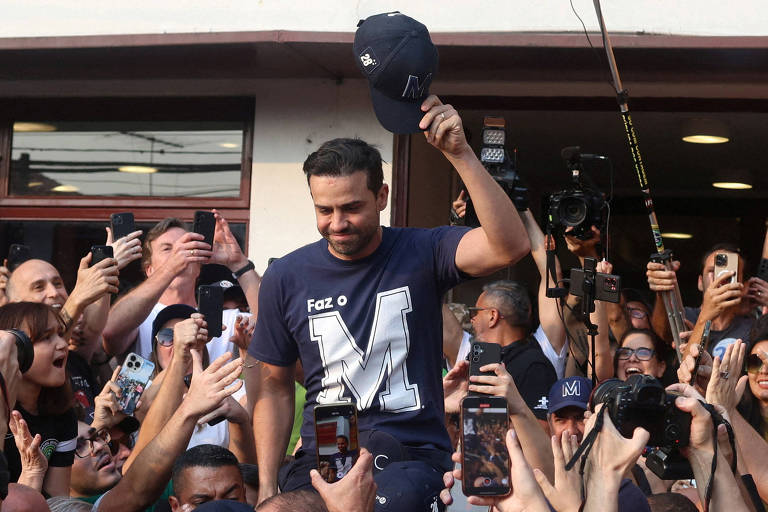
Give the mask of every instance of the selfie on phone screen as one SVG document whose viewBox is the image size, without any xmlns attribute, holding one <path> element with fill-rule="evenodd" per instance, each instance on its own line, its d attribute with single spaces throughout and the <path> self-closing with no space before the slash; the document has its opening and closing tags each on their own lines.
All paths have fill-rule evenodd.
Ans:
<svg viewBox="0 0 768 512">
<path fill-rule="evenodd" d="M 332 483 L 342 479 L 351 469 L 359 456 L 359 450 L 356 419 L 355 415 L 348 416 L 338 416 L 325 419 L 319 419 L 316 423 L 318 462 L 318 468 L 321 475 L 327 482 Z"/>
</svg>

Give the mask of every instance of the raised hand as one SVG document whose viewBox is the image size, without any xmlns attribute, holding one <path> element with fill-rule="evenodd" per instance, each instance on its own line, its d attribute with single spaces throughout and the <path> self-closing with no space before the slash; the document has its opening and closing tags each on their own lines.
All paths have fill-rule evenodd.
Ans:
<svg viewBox="0 0 768 512">
<path fill-rule="evenodd" d="M 682 383 L 690 384 L 695 386 L 699 392 L 703 394 L 707 387 L 712 373 L 712 367 L 713 361 L 711 355 L 698 344 L 694 344 L 688 351 L 677 371 L 678 381 Z M 693 370 L 700 352 L 701 354 L 695 382 L 691 382 Z M 686 354 L 687 344 L 681 345 L 681 353 Z"/>
<path fill-rule="evenodd" d="M 234 327 L 235 333 L 231 336 L 229 341 L 235 344 L 240 350 L 247 351 L 255 329 L 256 323 L 256 318 L 252 315 L 237 315 Z"/>
<path fill-rule="evenodd" d="M 228 352 L 219 357 L 203 371 L 202 364 L 202 356 L 198 350 L 191 349 L 193 368 L 192 378 L 189 389 L 183 402 L 188 406 L 191 414 L 201 416 L 207 414 L 217 408 L 226 397 L 232 395 L 243 385 L 243 381 L 238 379 L 242 369 L 242 362 L 240 358 L 228 362 L 232 354 Z"/>
<path fill-rule="evenodd" d="M 29 486 L 39 491 L 42 490 L 43 481 L 48 468 L 48 460 L 40 449 L 42 439 L 40 434 L 31 435 L 30 431 L 26 422 L 18 411 L 12 411 L 9 426 L 13 435 L 16 446 L 20 455 L 22 471 L 18 481 L 18 483 Z"/>
<path fill-rule="evenodd" d="M 454 366 L 443 378 L 444 404 L 446 414 L 459 413 L 461 401 L 467 394 L 468 388 L 468 377 L 469 363 L 465 360 L 458 361 Z"/>
<path fill-rule="evenodd" d="M 649 432 L 639 427 L 635 428 L 632 439 L 625 438 L 615 427 L 608 413 L 603 413 L 603 427 L 597 436 L 590 452 L 588 461 L 593 471 L 602 476 L 611 475 L 623 475 L 630 467 L 634 465 L 644 449 L 650 436 Z M 589 432 L 593 429 L 601 408 L 606 405 L 599 403 L 594 414 L 588 419 L 585 428 L 584 438 L 587 438 Z"/>
<path fill-rule="evenodd" d="M 534 469 L 534 475 L 551 506 L 559 512 L 578 512 L 582 502 L 582 478 L 579 472 L 579 464 L 574 465 L 570 470 L 566 470 L 565 466 L 579 447 L 579 443 L 576 436 L 565 430 L 560 437 L 552 436 L 551 441 L 554 458 L 555 470 L 554 487 L 549 481 L 543 472 L 538 469 Z"/>
<path fill-rule="evenodd" d="M 122 270 L 130 263 L 142 257 L 142 250 L 140 236 L 144 233 L 140 230 L 135 231 L 115 241 L 113 239 L 113 234 L 110 227 L 106 227 L 107 235 L 106 245 L 112 246 L 114 258 L 117 262 L 118 269 Z"/>
<path fill-rule="evenodd" d="M 733 272 L 723 272 L 713 281 L 704 293 L 701 309 L 698 321 L 713 320 L 729 307 L 735 306 L 741 303 L 743 284 L 739 282 L 728 282 L 734 274 Z"/>
<path fill-rule="evenodd" d="M 739 377 L 743 364 L 747 345 L 739 340 L 727 347 L 721 362 L 720 357 L 715 357 L 712 367 L 712 374 L 706 389 L 706 401 L 711 404 L 723 406 L 731 417 L 748 382 L 748 376 Z"/>
<path fill-rule="evenodd" d="M 444 105 L 436 95 L 430 95 L 422 104 L 421 109 L 425 114 L 419 125 L 429 143 L 443 152 L 446 156 L 458 158 L 467 152 L 472 151 L 465 137 L 462 121 L 457 111 L 450 105 Z"/>
<path fill-rule="evenodd" d="M 101 392 L 94 399 L 94 418 L 91 426 L 97 430 L 108 429 L 114 426 L 124 419 L 126 416 L 122 411 L 119 400 L 122 395 L 122 390 L 116 383 L 121 367 L 119 366 L 114 370 L 110 380 L 106 382 Z"/>
<path fill-rule="evenodd" d="M 466 215 L 467 195 L 466 191 L 462 189 L 458 197 L 452 203 L 452 207 L 458 218 L 462 218 Z"/>
<path fill-rule="evenodd" d="M 680 267 L 680 261 L 671 261 L 671 270 L 668 270 L 664 264 L 650 261 L 647 265 L 646 275 L 648 280 L 649 288 L 653 291 L 658 292 L 674 290 L 676 282 L 676 273 Z"/>
<path fill-rule="evenodd" d="M 231 231 L 226 220 L 215 208 L 213 211 L 216 221 L 213 248 L 213 253 L 210 262 L 227 266 L 233 272 L 243 267 L 248 261 Z"/>
<path fill-rule="evenodd" d="M 361 448 L 358 459 L 350 471 L 338 482 L 330 483 L 326 482 L 318 471 L 314 469 L 310 471 L 311 482 L 324 501 L 329 512 L 369 512 L 373 510 L 377 487 L 372 475 L 373 457 L 365 448 Z"/>
<path fill-rule="evenodd" d="M 164 265 L 172 275 L 178 275 L 184 272 L 190 265 L 197 264 L 208 263 L 213 253 L 210 246 L 204 242 L 204 236 L 194 232 L 187 232 L 174 242 L 171 251 L 171 255 L 167 260 Z"/>
<path fill-rule="evenodd" d="M 198 313 L 194 313 L 188 318 L 174 325 L 173 347 L 174 345 L 173 358 L 185 365 L 191 360 L 191 349 L 204 350 L 208 337 L 207 325 L 202 314 Z"/>
<path fill-rule="evenodd" d="M 470 380 L 469 391 L 504 397 L 507 401 L 510 415 L 516 414 L 520 414 L 528 408 L 526 403 L 522 398 L 516 386 L 512 377 L 507 371 L 505 365 L 498 363 L 495 363 L 482 366 L 479 371 L 486 372 L 494 372 L 495 375 L 470 376 Z"/>
<path fill-rule="evenodd" d="M 85 257 L 81 259 L 77 275 L 77 279 L 75 287 L 70 295 L 70 299 L 84 308 L 99 299 L 106 294 L 114 294 L 118 293 L 119 275 L 117 260 L 113 258 L 107 258 L 90 267 L 89 266 L 93 255 L 89 252 Z"/>
</svg>

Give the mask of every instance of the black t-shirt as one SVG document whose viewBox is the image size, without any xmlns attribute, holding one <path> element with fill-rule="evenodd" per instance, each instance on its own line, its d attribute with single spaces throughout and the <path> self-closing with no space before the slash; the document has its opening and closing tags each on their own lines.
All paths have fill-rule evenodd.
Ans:
<svg viewBox="0 0 768 512">
<path fill-rule="evenodd" d="M 713 357 L 718 356 L 722 358 L 728 345 L 733 344 L 738 338 L 749 345 L 749 333 L 754 322 L 753 318 L 745 316 L 736 316 L 731 322 L 726 329 L 719 331 L 712 329 L 710 332 L 710 342 L 708 347 L 706 347 Z M 695 308 L 685 307 L 685 318 L 695 324 L 700 313 L 701 308 Z"/>
<path fill-rule="evenodd" d="M 540 346 L 531 335 L 524 339 L 515 342 L 502 348 L 502 360 L 508 372 L 512 377 L 523 399 L 538 419 L 546 420 L 548 405 L 548 395 L 551 387 L 557 380 L 556 372 L 551 363 L 542 352 Z"/>
<path fill-rule="evenodd" d="M 40 449 L 47 459 L 49 467 L 67 467 L 73 465 L 77 434 L 77 420 L 73 408 L 60 415 L 42 416 L 35 416 L 25 410 L 18 404 L 16 408 L 27 423 L 31 435 L 40 434 L 42 438 Z M 11 482 L 18 481 L 21 471 L 21 460 L 13 436 L 9 431 L 5 438 L 4 453 L 7 458 Z"/>
<path fill-rule="evenodd" d="M 94 399 L 97 394 L 97 387 L 95 378 L 91 367 L 84 358 L 75 352 L 70 350 L 67 357 L 66 367 L 74 395 L 75 401 L 82 405 L 86 414 L 85 422 L 90 424 L 93 419 L 94 409 L 95 404 Z"/>
</svg>

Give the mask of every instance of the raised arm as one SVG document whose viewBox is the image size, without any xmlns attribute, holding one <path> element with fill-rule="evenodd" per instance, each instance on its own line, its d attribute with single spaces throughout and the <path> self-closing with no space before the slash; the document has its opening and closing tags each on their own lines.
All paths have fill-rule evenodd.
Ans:
<svg viewBox="0 0 768 512">
<path fill-rule="evenodd" d="M 543 330 L 556 354 L 560 354 L 565 343 L 566 332 L 558 311 L 558 299 L 546 297 L 547 284 L 546 286 L 547 247 L 544 235 L 529 209 L 522 213 L 522 221 L 527 232 L 531 248 L 531 253 L 540 275 L 540 281 L 538 295 L 538 307 L 539 319 Z M 555 273 L 557 281 L 562 278 L 562 271 L 559 260 L 555 257 Z M 552 284 L 557 287 L 557 282 Z"/>
<path fill-rule="evenodd" d="M 443 353 L 447 359 L 451 367 L 456 364 L 456 360 L 460 347 L 463 336 L 463 330 L 459 322 L 456 317 L 450 309 L 447 304 L 442 304 L 443 331 Z"/>
<path fill-rule="evenodd" d="M 420 125 L 429 143 L 441 151 L 458 172 L 473 202 L 481 226 L 467 233 L 459 243 L 455 257 L 457 268 L 472 276 L 486 275 L 519 261 L 530 249 L 523 225 L 513 203 L 482 165 L 466 141 L 461 118 L 451 105 L 443 105 L 437 96 L 431 95 L 423 102 L 422 109 L 425 113 Z"/>
<path fill-rule="evenodd" d="M 99 504 L 98 510 L 114 512 L 143 510 L 157 500 L 170 479 L 172 467 L 176 459 L 186 449 L 198 419 L 212 410 L 226 397 L 237 391 L 242 384 L 236 384 L 243 365 L 241 359 L 230 361 L 231 353 L 224 353 L 203 371 L 201 354 L 195 350 L 193 354 L 193 375 L 189 391 L 186 397 L 161 431 L 138 455 L 129 471 L 124 468 L 124 476 L 117 485 L 105 495 Z"/>
<path fill-rule="evenodd" d="M 118 293 L 118 274 L 117 259 L 107 258 L 90 267 L 92 255 L 90 251 L 80 262 L 75 286 L 61 310 L 61 316 L 65 323 L 64 339 L 69 339 L 76 324 L 81 315 L 88 309 L 95 308 L 88 317 L 96 324 L 91 331 L 100 330 L 95 334 L 96 338 L 100 334 L 104 319 L 94 320 L 93 313 L 104 315 L 104 305 L 102 301 L 106 301 L 108 309 L 109 294 Z M 91 332 L 88 339 L 93 342 L 95 332 Z"/>
<path fill-rule="evenodd" d="M 277 493 L 277 473 L 286 451 L 294 418 L 294 366 L 283 367 L 260 362 L 248 354 L 246 361 L 246 387 L 249 404 L 253 404 L 252 420 L 259 470 L 259 503 L 267 499 Z"/>
<path fill-rule="evenodd" d="M 151 272 L 146 280 L 126 295 L 112 307 L 103 334 L 105 352 L 110 355 L 118 355 L 124 353 L 137 337 L 140 324 L 145 320 L 162 295 L 174 279 L 186 269 L 189 264 L 196 263 L 207 263 L 212 253 L 208 245 L 202 242 L 204 236 L 189 231 L 179 238 L 171 247 L 172 254 L 164 264 Z"/>
<path fill-rule="evenodd" d="M 613 377 L 613 362 L 610 349 L 608 313 L 606 303 L 602 301 L 595 300 L 595 312 L 590 314 L 590 319 L 592 323 L 598 326 L 598 333 L 595 339 L 595 356 L 596 360 L 595 364 L 596 376 L 598 382 Z M 597 264 L 596 272 L 606 273 L 610 274 L 612 271 L 612 265 L 608 262 L 602 261 Z M 591 354 L 591 346 L 592 340 L 589 336 L 590 350 Z M 591 367 L 588 371 L 589 376 L 591 376 Z"/>
</svg>

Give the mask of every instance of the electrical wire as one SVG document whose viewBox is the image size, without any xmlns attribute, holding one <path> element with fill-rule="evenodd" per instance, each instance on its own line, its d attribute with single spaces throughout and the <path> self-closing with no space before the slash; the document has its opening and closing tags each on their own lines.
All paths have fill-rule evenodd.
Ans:
<svg viewBox="0 0 768 512">
<path fill-rule="evenodd" d="M 600 68 L 604 69 L 604 63 L 602 59 L 600 54 L 593 45 L 589 36 L 588 31 L 584 22 L 574 7 L 573 0 L 569 0 L 571 9 L 583 27 L 583 31 L 590 47 L 592 50 L 598 62 Z M 615 88 L 612 80 L 606 77 L 608 75 L 604 75 L 603 79 L 611 86 L 611 90 L 615 92 Z"/>
</svg>

